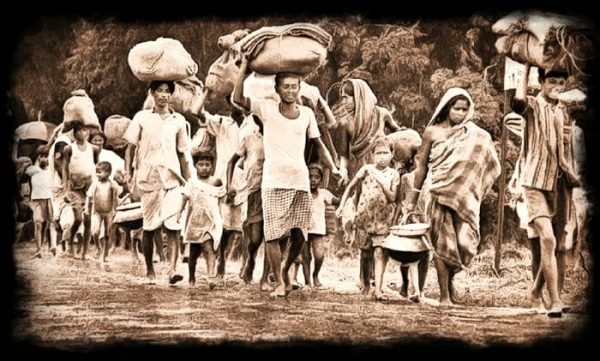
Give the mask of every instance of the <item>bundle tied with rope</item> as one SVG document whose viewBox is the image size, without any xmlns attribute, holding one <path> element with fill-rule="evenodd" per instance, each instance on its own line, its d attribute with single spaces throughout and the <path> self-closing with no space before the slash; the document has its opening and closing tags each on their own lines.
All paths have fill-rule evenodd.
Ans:
<svg viewBox="0 0 600 361">
<path fill-rule="evenodd" d="M 310 23 L 294 23 L 282 26 L 263 27 L 252 32 L 241 30 L 220 37 L 218 43 L 219 48 L 223 50 L 222 54 L 209 68 L 205 83 L 207 90 L 220 95 L 230 95 L 240 71 L 240 60 L 243 54 L 247 54 L 249 62 L 248 69 L 262 76 L 273 75 L 282 72 L 289 72 L 304 76 L 313 72 L 325 64 L 327 53 L 333 44 L 331 35 L 318 26 Z"/>
<path fill-rule="evenodd" d="M 249 68 L 257 73 L 269 75 L 281 72 L 288 72 L 305 75 L 310 73 L 325 64 L 327 53 L 330 47 L 332 39 L 331 35 L 318 26 L 310 23 L 296 23 L 283 26 L 264 27 L 248 35 L 234 45 L 232 48 L 249 55 Z"/>
<path fill-rule="evenodd" d="M 534 12 L 528 13 L 516 12 L 503 17 L 492 26 L 492 30 L 500 36 L 494 45 L 500 54 L 504 54 L 512 59 L 521 63 L 525 63 L 551 71 L 565 71 L 571 74 L 585 74 L 586 63 L 591 59 L 594 53 L 593 44 L 590 36 L 591 26 L 583 19 L 575 18 L 549 13 Z"/>
</svg>

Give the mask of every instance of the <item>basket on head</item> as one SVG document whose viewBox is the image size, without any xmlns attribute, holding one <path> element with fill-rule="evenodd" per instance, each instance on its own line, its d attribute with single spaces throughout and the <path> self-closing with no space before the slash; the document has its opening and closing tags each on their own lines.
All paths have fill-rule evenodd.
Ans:
<svg viewBox="0 0 600 361">
<path fill-rule="evenodd" d="M 109 139 L 121 138 L 127 129 L 131 121 L 130 119 L 121 115 L 115 114 L 108 117 L 105 121 L 104 128 L 104 133 L 108 140 Z"/>
</svg>

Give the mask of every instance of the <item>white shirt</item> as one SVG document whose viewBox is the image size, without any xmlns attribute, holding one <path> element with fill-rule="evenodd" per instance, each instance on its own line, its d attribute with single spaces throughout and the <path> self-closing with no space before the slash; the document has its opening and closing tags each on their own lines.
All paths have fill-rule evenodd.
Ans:
<svg viewBox="0 0 600 361">
<path fill-rule="evenodd" d="M 37 165 L 32 165 L 26 169 L 26 174 L 30 176 L 31 180 L 31 200 L 44 199 L 51 199 L 53 195 L 53 184 L 52 173 L 49 167 L 46 167 L 46 169 L 42 169 Z"/>
<path fill-rule="evenodd" d="M 326 204 L 332 204 L 334 196 L 332 193 L 325 189 L 319 188 L 316 193 L 311 193 L 313 198 L 312 207 L 312 211 L 311 226 L 308 231 L 309 234 L 322 235 L 326 235 Z"/>
<path fill-rule="evenodd" d="M 304 153 L 307 139 L 318 138 L 320 135 L 315 116 L 310 108 L 298 105 L 300 113 L 296 119 L 288 119 L 279 112 L 279 103 L 269 100 L 263 100 L 251 99 L 251 112 L 259 116 L 263 122 L 264 134 L 263 139 L 265 158 L 262 183 L 262 189 L 292 189 L 310 192 L 309 174 L 304 157 Z"/>
</svg>

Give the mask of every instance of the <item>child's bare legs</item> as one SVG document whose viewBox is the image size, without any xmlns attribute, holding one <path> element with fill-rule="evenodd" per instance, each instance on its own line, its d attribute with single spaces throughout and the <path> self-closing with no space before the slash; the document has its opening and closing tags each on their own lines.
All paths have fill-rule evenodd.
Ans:
<svg viewBox="0 0 600 361">
<path fill-rule="evenodd" d="M 409 266 L 404 264 L 400 264 L 400 269 L 402 280 L 402 285 L 400 291 L 400 295 L 403 297 L 408 297 L 409 274 Z"/>
<path fill-rule="evenodd" d="M 370 271 L 372 267 L 371 264 L 373 260 L 373 251 L 371 246 L 369 249 L 360 249 L 360 284 L 362 288 L 361 290 L 362 294 L 368 294 L 370 290 L 370 280 L 371 276 Z"/>
<path fill-rule="evenodd" d="M 196 243 L 190 243 L 189 246 L 188 268 L 189 272 L 189 284 L 191 288 L 195 285 L 196 281 L 195 275 L 197 260 L 203 250 L 203 245 Z"/>
<path fill-rule="evenodd" d="M 309 288 L 311 284 L 310 275 L 311 252 L 310 242 L 304 242 L 304 243 L 301 250 L 302 258 L 302 263 L 301 261 L 305 283 Z"/>
<path fill-rule="evenodd" d="M 421 288 L 420 290 L 419 283 L 420 282 L 419 275 L 419 264 L 420 263 L 417 262 L 409 264 L 409 268 L 410 278 L 410 282 L 413 287 L 413 294 L 409 297 L 412 301 L 416 302 L 420 302 Z"/>
<path fill-rule="evenodd" d="M 384 272 L 387 261 L 387 255 L 381 246 L 375 246 L 373 252 L 374 264 L 375 292 L 375 296 L 377 300 L 385 299 L 382 289 L 383 279 Z"/>
<path fill-rule="evenodd" d="M 223 278 L 225 273 L 226 263 L 226 250 L 234 231 L 230 230 L 223 230 L 221 241 L 217 250 L 218 254 L 217 255 L 217 263 L 216 278 Z"/>
<path fill-rule="evenodd" d="M 215 264 L 216 262 L 216 255 L 214 249 L 214 242 L 212 238 L 209 239 L 202 244 L 203 248 L 203 252 L 206 262 L 207 271 L 209 279 L 209 287 L 211 289 L 215 287 L 215 285 L 210 279 L 217 277 Z"/>
<path fill-rule="evenodd" d="M 113 240 L 116 239 L 117 233 L 116 227 L 114 227 L 113 223 L 114 213 L 112 212 L 104 216 L 104 221 L 106 236 L 103 243 L 104 250 L 103 257 L 103 262 L 107 262 L 108 254 L 113 244 Z"/>
<path fill-rule="evenodd" d="M 59 239 L 61 239 L 61 244 L 65 245 L 62 242 L 62 232 L 59 227 L 58 222 L 59 221 L 54 220 L 50 223 L 49 227 L 50 235 L 50 250 L 54 257 L 57 253 L 57 244 Z"/>
<path fill-rule="evenodd" d="M 40 220 L 35 220 L 34 223 L 34 236 L 37 250 L 33 257 L 42 258 L 41 249 L 43 241 L 44 234 L 47 227 L 45 227 L 46 223 L 48 223 Z"/>
<path fill-rule="evenodd" d="M 309 238 L 314 258 L 313 283 L 314 287 L 318 288 L 322 286 L 318 276 L 324 260 L 325 252 L 325 248 L 324 237 L 318 235 L 310 236 L 309 234 Z"/>
<path fill-rule="evenodd" d="M 98 249 L 97 253 L 95 258 L 99 258 L 101 253 L 102 247 L 102 242 L 100 236 L 101 227 L 103 219 L 102 215 L 95 211 L 92 211 L 91 217 L 91 236 L 93 241 L 96 245 Z"/>
</svg>

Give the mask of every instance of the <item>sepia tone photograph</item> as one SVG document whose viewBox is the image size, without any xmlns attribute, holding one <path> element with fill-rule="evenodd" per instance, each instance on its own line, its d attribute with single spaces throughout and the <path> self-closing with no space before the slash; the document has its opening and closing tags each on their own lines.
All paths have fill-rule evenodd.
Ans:
<svg viewBox="0 0 600 361">
<path fill-rule="evenodd" d="M 340 350 L 338 357 L 360 350 L 395 350 L 413 346 L 410 357 L 420 350 L 521 350 L 531 356 L 540 348 L 561 351 L 591 350 L 594 283 L 593 219 L 595 211 L 592 148 L 596 138 L 598 30 L 591 15 L 565 7 L 528 7 L 509 2 L 494 9 L 410 11 L 395 16 L 350 8 L 336 13 L 274 12 L 259 6 L 252 11 L 152 12 L 40 9 L 11 33 L 5 84 L 6 158 L 10 194 L 8 240 L 5 250 L 12 308 L 7 332 L 13 358 L 47 354 L 87 357 L 109 352 L 148 353 L 180 348 L 231 353 L 301 349 Z"/>
</svg>

